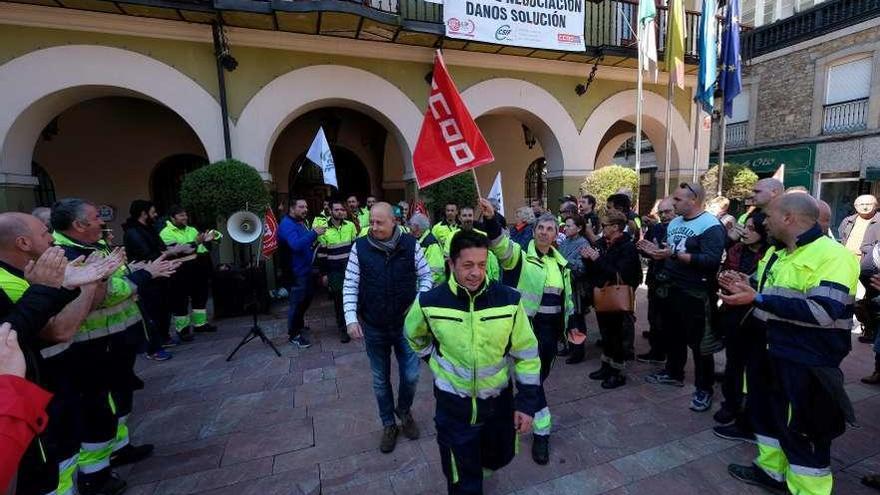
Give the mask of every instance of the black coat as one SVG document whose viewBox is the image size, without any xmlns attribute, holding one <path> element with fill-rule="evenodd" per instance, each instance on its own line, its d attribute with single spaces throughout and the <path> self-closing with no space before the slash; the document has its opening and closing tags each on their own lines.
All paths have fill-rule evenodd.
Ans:
<svg viewBox="0 0 880 495">
<path fill-rule="evenodd" d="M 635 245 L 629 233 L 625 234 L 610 246 L 606 238 L 600 238 L 593 247 L 599 251 L 600 255 L 595 261 L 583 257 L 585 270 L 590 284 L 595 287 L 602 287 L 607 283 L 616 284 L 618 273 L 624 284 L 629 285 L 635 289 L 639 286 L 642 280 L 641 262 Z"/>
<path fill-rule="evenodd" d="M 126 254 L 129 261 L 152 261 L 159 257 L 167 248 L 158 233 L 153 227 L 142 224 L 136 220 L 128 219 L 123 226 L 124 232 L 124 245 L 126 250 Z"/>
</svg>

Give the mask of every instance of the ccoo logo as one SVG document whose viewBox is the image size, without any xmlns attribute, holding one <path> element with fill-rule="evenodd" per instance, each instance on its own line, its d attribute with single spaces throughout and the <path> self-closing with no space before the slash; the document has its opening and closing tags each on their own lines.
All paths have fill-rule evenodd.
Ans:
<svg viewBox="0 0 880 495">
<path fill-rule="evenodd" d="M 496 40 L 510 40 L 510 35 L 512 31 L 511 27 L 508 25 L 502 25 L 496 30 L 495 35 Z"/>
</svg>

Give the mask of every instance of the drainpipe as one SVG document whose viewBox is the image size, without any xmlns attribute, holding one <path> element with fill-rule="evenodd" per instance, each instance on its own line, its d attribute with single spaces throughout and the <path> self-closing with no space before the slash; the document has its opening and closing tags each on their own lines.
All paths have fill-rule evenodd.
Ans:
<svg viewBox="0 0 880 495">
<path fill-rule="evenodd" d="M 223 130 L 224 143 L 225 147 L 225 155 L 227 160 L 232 158 L 231 147 L 231 142 L 229 126 L 228 109 L 224 69 L 223 65 L 221 62 L 221 56 L 224 52 L 224 47 L 222 42 L 222 26 L 215 21 L 212 26 L 215 61 L 217 73 Z"/>
</svg>

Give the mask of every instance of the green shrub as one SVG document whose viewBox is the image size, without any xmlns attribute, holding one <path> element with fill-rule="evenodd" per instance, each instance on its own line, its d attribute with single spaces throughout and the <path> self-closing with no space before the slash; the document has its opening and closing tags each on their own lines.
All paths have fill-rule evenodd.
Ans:
<svg viewBox="0 0 880 495">
<path fill-rule="evenodd" d="M 270 204 L 271 198 L 258 172 L 249 165 L 233 159 L 217 162 L 198 169 L 186 175 L 181 186 L 181 202 L 191 216 L 195 217 L 193 223 L 205 227 L 215 227 L 218 220 L 246 208 L 262 217 Z"/>
<path fill-rule="evenodd" d="M 723 175 L 722 191 L 722 195 L 731 200 L 741 201 L 750 195 L 753 188 L 758 179 L 757 174 L 745 165 L 728 163 L 725 163 Z M 700 181 L 706 192 L 706 198 L 709 199 L 717 196 L 718 184 L 718 165 L 713 165 L 701 176 Z"/>
<path fill-rule="evenodd" d="M 461 206 L 464 205 L 476 206 L 477 200 L 477 193 L 473 174 L 469 172 L 464 172 L 448 178 L 431 185 L 420 191 L 420 195 L 424 197 L 425 205 L 432 217 L 438 209 L 442 209 L 447 202 L 455 203 Z M 432 220 L 436 222 L 443 219 L 442 215 L 440 218 L 435 218 Z"/>
<path fill-rule="evenodd" d="M 596 197 L 598 209 L 603 210 L 608 197 L 622 188 L 627 189 L 635 194 L 638 190 L 639 184 L 639 177 L 635 170 L 617 165 L 611 165 L 597 169 L 587 176 L 580 186 L 581 191 L 586 194 L 590 194 Z"/>
</svg>

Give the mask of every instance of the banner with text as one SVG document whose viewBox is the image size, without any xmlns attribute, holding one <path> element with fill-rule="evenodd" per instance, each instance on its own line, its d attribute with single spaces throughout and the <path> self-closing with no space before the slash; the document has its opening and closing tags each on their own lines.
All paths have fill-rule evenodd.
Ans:
<svg viewBox="0 0 880 495">
<path fill-rule="evenodd" d="M 447 37 L 489 43 L 543 49 L 571 51 L 584 51 L 584 0 L 443 0 L 444 19 Z"/>
</svg>

